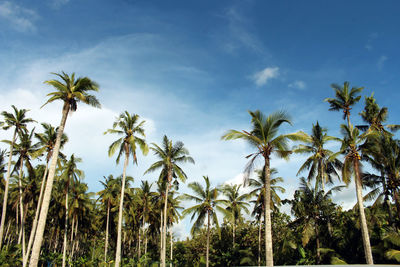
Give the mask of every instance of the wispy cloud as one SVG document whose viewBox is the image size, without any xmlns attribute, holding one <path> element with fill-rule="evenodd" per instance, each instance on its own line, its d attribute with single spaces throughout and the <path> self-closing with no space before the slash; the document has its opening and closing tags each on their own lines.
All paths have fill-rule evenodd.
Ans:
<svg viewBox="0 0 400 267">
<path fill-rule="evenodd" d="M 388 57 L 384 55 L 383 55 L 379 57 L 377 64 L 378 69 L 381 70 L 383 69 L 385 63 L 388 59 Z"/>
<path fill-rule="evenodd" d="M 69 2 L 71 1 L 69 0 L 50 0 L 50 6 L 55 9 L 59 9 L 60 8 Z"/>
<path fill-rule="evenodd" d="M 374 32 L 376 33 L 371 33 L 368 37 L 367 42 L 365 46 L 365 48 L 369 51 L 373 50 L 373 44 L 374 40 L 378 38 L 378 33 Z"/>
<path fill-rule="evenodd" d="M 279 67 L 268 67 L 256 73 L 252 76 L 252 78 L 253 82 L 258 86 L 262 86 L 266 84 L 268 81 L 269 80 L 275 78 L 279 75 Z"/>
<path fill-rule="evenodd" d="M 36 27 L 34 21 L 38 19 L 38 14 L 33 10 L 21 7 L 13 2 L 8 1 L 0 2 L 0 19 L 8 22 L 13 29 L 20 32 L 32 32 L 36 31 Z"/>
<path fill-rule="evenodd" d="M 293 82 L 288 85 L 288 87 L 293 88 L 299 89 L 302 90 L 306 88 L 306 84 L 305 82 L 300 80 L 297 80 Z"/>
</svg>

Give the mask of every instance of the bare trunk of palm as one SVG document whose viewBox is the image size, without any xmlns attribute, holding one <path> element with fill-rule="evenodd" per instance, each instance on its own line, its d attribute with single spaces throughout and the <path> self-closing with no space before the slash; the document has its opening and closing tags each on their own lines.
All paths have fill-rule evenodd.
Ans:
<svg viewBox="0 0 400 267">
<path fill-rule="evenodd" d="M 364 250 L 365 254 L 366 262 L 371 265 L 373 264 L 373 260 L 370 242 L 367 224 L 364 209 L 363 203 L 362 188 L 362 183 L 360 177 L 358 162 L 357 160 L 354 165 L 355 173 L 355 181 L 357 197 L 358 204 L 360 216 L 361 225 L 361 229 L 363 241 Z"/>
<path fill-rule="evenodd" d="M 23 159 L 21 158 L 20 166 L 19 171 L 19 177 L 18 181 L 19 189 L 19 207 L 20 211 L 21 227 L 22 245 L 22 254 L 23 262 L 25 259 L 25 240 L 24 217 L 23 199 L 22 190 L 22 183 L 23 165 Z"/>
<path fill-rule="evenodd" d="M 76 221 L 74 235 L 74 241 L 72 243 L 73 245 L 71 250 L 71 254 L 70 257 L 72 261 L 73 259 L 75 251 L 77 251 L 79 246 L 79 238 L 77 238 L 78 226 L 78 224 L 79 222 L 77 218 Z"/>
<path fill-rule="evenodd" d="M 68 246 L 67 241 L 68 221 L 68 189 L 68 185 L 67 188 L 65 200 L 65 221 L 64 236 L 63 253 L 62 263 L 62 267 L 65 267 L 66 263 L 66 260 L 67 244 Z"/>
<path fill-rule="evenodd" d="M 107 214 L 106 229 L 105 246 L 104 261 L 107 262 L 107 255 L 108 243 L 108 239 L 109 223 L 109 219 L 110 205 L 110 201 L 108 201 L 107 208 Z"/>
<path fill-rule="evenodd" d="M 258 236 L 258 266 L 260 266 L 261 262 L 261 236 L 262 232 L 261 234 L 262 226 L 262 215 L 264 214 L 261 214 L 260 217 L 259 227 Z"/>
<path fill-rule="evenodd" d="M 167 210 L 168 196 L 170 184 L 170 180 L 172 180 L 172 174 L 169 173 L 168 176 L 168 181 L 166 189 L 164 207 L 164 214 L 163 227 L 163 231 L 162 236 L 163 234 L 162 243 L 162 265 L 160 266 L 165 267 L 166 267 L 166 232 L 167 218 L 168 218 L 167 214 Z"/>
<path fill-rule="evenodd" d="M 141 255 L 141 232 L 139 228 L 138 235 L 138 260 L 140 259 Z"/>
<path fill-rule="evenodd" d="M 161 211 L 161 220 L 160 235 L 160 263 L 162 262 L 163 248 L 163 220 L 164 218 L 163 211 Z"/>
<path fill-rule="evenodd" d="M 206 257 L 206 267 L 209 267 L 209 246 L 210 230 L 210 214 L 208 210 L 207 213 L 208 220 L 207 225 L 207 240 Z"/>
<path fill-rule="evenodd" d="M 29 265 L 31 267 L 37 267 L 39 260 L 40 251 L 43 239 L 44 230 L 45 230 L 47 216 L 50 202 L 52 189 L 56 170 L 57 161 L 60 149 L 61 139 L 64 129 L 68 115 L 69 109 L 70 107 L 68 103 L 64 103 L 61 122 L 58 128 L 57 137 L 51 162 L 49 169 L 49 173 L 46 185 L 41 209 L 36 233 Z"/>
<path fill-rule="evenodd" d="M 232 226 L 233 230 L 233 248 L 235 245 L 235 219 L 234 215 L 232 215 L 233 217 L 233 222 Z"/>
<path fill-rule="evenodd" d="M 145 257 L 145 261 L 146 263 L 147 253 L 147 244 L 148 238 L 147 240 L 147 236 L 146 234 L 145 241 L 145 246 L 144 251 L 145 255 L 144 253 Z"/>
<path fill-rule="evenodd" d="M 172 225 L 170 228 L 170 267 L 172 267 L 173 253 L 173 240 L 172 229 Z"/>
<path fill-rule="evenodd" d="M 271 213 L 270 206 L 271 208 L 271 194 L 270 187 L 271 189 L 270 180 L 270 165 L 269 158 L 265 158 L 265 167 L 264 165 L 265 171 L 265 219 L 264 217 L 265 223 L 265 238 L 266 260 L 266 266 L 273 266 L 273 258 L 272 237 Z"/>
<path fill-rule="evenodd" d="M 318 225 L 317 223 L 315 227 L 316 239 L 316 264 L 319 265 L 320 263 L 321 258 L 320 251 L 320 245 L 319 234 Z M 317 220 L 315 219 L 314 219 L 315 221 Z"/>
<path fill-rule="evenodd" d="M 39 213 L 40 213 L 40 209 L 43 197 L 43 193 L 46 180 L 46 178 L 48 170 L 48 161 L 47 161 L 44 174 L 42 180 L 42 182 L 39 197 L 37 205 L 34 219 L 32 223 L 32 227 L 29 240 L 28 243 L 25 260 L 23 262 L 23 267 L 25 267 L 27 265 L 27 261 L 29 257 L 33 242 L 36 231 Z"/>
<path fill-rule="evenodd" d="M 129 157 L 129 150 L 127 146 L 127 144 L 125 144 L 125 159 L 123 172 L 122 183 L 120 199 L 119 214 L 118 220 L 117 237 L 116 257 L 115 258 L 115 267 L 119 267 L 121 262 L 121 249 L 122 243 L 121 245 L 122 233 L 122 222 L 124 194 L 125 189 L 126 171 L 128 165 Z"/>
<path fill-rule="evenodd" d="M 13 135 L 12 141 L 10 147 L 9 155 L 9 159 L 7 168 L 6 179 L 5 189 L 4 192 L 2 214 L 0 225 L 0 250 L 2 246 L 2 245 L 4 229 L 6 215 L 7 207 L 8 193 L 9 187 L 9 183 L 11 170 L 11 166 L 13 150 L 16 137 L 17 129 L 15 129 Z"/>
</svg>

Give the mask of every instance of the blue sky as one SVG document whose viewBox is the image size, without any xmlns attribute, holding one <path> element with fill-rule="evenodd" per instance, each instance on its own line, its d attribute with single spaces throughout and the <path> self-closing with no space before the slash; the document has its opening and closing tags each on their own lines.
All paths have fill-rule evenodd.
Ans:
<svg viewBox="0 0 400 267">
<path fill-rule="evenodd" d="M 0 8 L 0 110 L 9 110 L 11 104 L 31 110 L 31 116 L 41 122 L 59 123 L 62 103 L 56 103 L 40 109 L 50 88 L 42 82 L 53 78 L 50 72 L 75 72 L 80 76 L 88 76 L 100 84 L 101 90 L 98 95 L 103 106 L 101 110 L 81 106 L 67 121 L 66 133 L 71 137 L 65 151 L 83 158 L 82 168 L 86 173 L 85 180 L 94 192 L 100 189 L 99 181 L 104 175 L 121 173 L 122 166 L 115 166 L 115 160 L 107 157 L 107 147 L 115 137 L 102 135 L 123 110 L 138 114 L 145 119 L 148 143 L 160 143 L 164 133 L 174 141 L 183 141 L 196 161 L 196 166 L 184 166 L 190 181 L 201 181 L 203 175 L 208 175 L 216 186 L 227 181 L 239 182 L 251 148 L 240 142 L 222 142 L 219 137 L 228 129 L 249 129 L 250 121 L 247 110 L 259 109 L 267 114 L 277 110 L 286 110 L 292 117 L 294 125 L 282 127 L 282 134 L 302 130 L 309 132 L 316 119 L 334 135 L 338 135 L 341 113 L 328 111 L 328 104 L 323 102 L 324 98 L 334 96 L 329 84 L 349 81 L 352 86 L 365 86 L 364 97 L 374 92 L 379 104 L 389 108 L 389 120 L 393 124 L 400 113 L 398 84 L 399 80 L 399 3 L 395 1 L 376 2 L 372 1 L 139 1 L 124 0 L 106 1 L 84 0 L 1 1 Z M 287 194 L 283 197 L 291 197 L 298 183 L 296 172 L 305 157 L 293 156 L 289 163 L 275 158 L 272 163 L 286 180 Z M 129 172 L 135 179 L 135 186 L 142 179 L 155 180 L 157 174 L 142 176 L 155 158 L 150 154 L 146 157 L 139 156 L 139 166 L 129 166 Z M 349 207 L 354 204 L 355 194 L 351 187 L 335 197 L 336 201 Z M 357 115 L 363 107 L 361 103 L 354 108 L 352 121 L 361 122 Z M 189 224 L 186 219 L 177 231 L 187 232 Z M 0 138 L 8 138 L 10 133 L 1 131 Z"/>
</svg>

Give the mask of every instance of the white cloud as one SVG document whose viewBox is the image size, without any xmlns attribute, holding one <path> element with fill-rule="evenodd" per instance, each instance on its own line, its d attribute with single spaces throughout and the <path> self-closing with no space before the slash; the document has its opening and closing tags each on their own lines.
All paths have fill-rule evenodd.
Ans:
<svg viewBox="0 0 400 267">
<path fill-rule="evenodd" d="M 33 10 L 24 8 L 12 2 L 8 1 L 3 1 L 5 2 L 0 3 L 0 18 L 10 23 L 12 28 L 18 31 L 23 32 L 32 32 L 36 31 L 36 27 L 33 22 L 38 19 L 37 13 Z"/>
<path fill-rule="evenodd" d="M 288 85 L 288 87 L 293 88 L 299 89 L 301 90 L 306 88 L 306 84 L 305 82 L 300 80 L 297 80 L 293 82 Z"/>
<path fill-rule="evenodd" d="M 57 9 L 68 3 L 71 0 L 50 0 L 50 5 L 52 8 Z"/>
<path fill-rule="evenodd" d="M 381 70 L 383 69 L 385 63 L 388 59 L 388 57 L 384 55 L 383 55 L 379 57 L 377 64 L 378 69 Z"/>
<path fill-rule="evenodd" d="M 374 40 L 378 38 L 378 33 L 374 32 L 376 33 L 371 33 L 368 37 L 367 42 L 365 46 L 365 48 L 369 51 L 373 50 L 373 44 Z"/>
<path fill-rule="evenodd" d="M 256 73 L 252 76 L 252 79 L 257 86 L 261 86 L 265 85 L 268 81 L 269 80 L 275 78 L 279 75 L 279 67 L 268 67 L 264 69 L 263 70 Z"/>
</svg>

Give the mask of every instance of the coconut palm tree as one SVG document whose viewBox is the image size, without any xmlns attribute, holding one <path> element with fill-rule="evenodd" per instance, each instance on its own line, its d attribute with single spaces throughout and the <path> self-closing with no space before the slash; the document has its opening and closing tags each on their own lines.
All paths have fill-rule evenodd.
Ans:
<svg viewBox="0 0 400 267">
<path fill-rule="evenodd" d="M 77 168 L 77 163 L 82 162 L 82 159 L 74 156 L 72 153 L 69 160 L 65 162 L 64 166 L 62 168 L 63 170 L 60 177 L 64 183 L 65 199 L 65 218 L 64 237 L 63 250 L 62 267 L 65 267 L 66 263 L 66 256 L 68 244 L 67 237 L 68 228 L 69 206 L 69 195 L 70 185 L 73 185 L 77 181 L 84 178 L 84 172 Z"/>
<path fill-rule="evenodd" d="M 76 111 L 78 102 L 81 102 L 98 108 L 102 107 L 96 97 L 89 93 L 93 91 L 98 92 L 98 84 L 87 77 L 80 77 L 76 79 L 74 73 L 70 76 L 63 72 L 60 74 L 52 73 L 62 80 L 56 80 L 56 79 L 45 81 L 45 83 L 55 88 L 55 91 L 48 94 L 49 98 L 43 106 L 54 101 L 59 100 L 63 100 L 62 116 L 60 124 L 58 128 L 56 143 L 55 143 L 47 180 L 42 203 L 37 229 L 30 259 L 30 266 L 35 267 L 38 265 L 41 245 L 45 228 L 47 215 L 50 203 L 51 193 L 53 185 L 57 162 L 64 130 L 67 118 L 70 111 Z"/>
<path fill-rule="evenodd" d="M 111 144 L 108 151 L 110 157 L 114 155 L 117 150 L 119 150 L 116 162 L 118 164 L 120 160 L 121 156 L 125 155 L 124 167 L 123 168 L 122 184 L 120 197 L 119 214 L 118 220 L 117 241 L 115 264 L 116 267 L 120 267 L 121 257 L 121 243 L 122 225 L 123 203 L 125 193 L 126 173 L 127 165 L 128 167 L 129 158 L 132 154 L 133 160 L 133 164 L 137 164 L 137 158 L 136 149 L 138 145 L 145 156 L 148 152 L 148 147 L 144 139 L 145 135 L 143 126 L 144 126 L 145 121 L 140 121 L 139 115 L 130 113 L 126 111 L 121 114 L 114 123 L 112 129 L 108 129 L 104 134 L 110 133 L 111 134 L 116 134 L 122 136 Z"/>
<path fill-rule="evenodd" d="M 114 179 L 112 175 L 110 175 L 106 178 L 105 176 L 104 178 L 105 182 L 101 181 L 99 182 L 103 185 L 104 189 L 98 192 L 99 198 L 104 205 L 105 205 L 107 210 L 106 227 L 105 246 L 104 257 L 104 261 L 107 262 L 108 239 L 109 233 L 110 211 L 112 207 L 112 206 L 116 206 L 115 200 L 116 194 L 117 196 L 117 191 L 120 191 L 120 187 L 117 179 Z"/>
<path fill-rule="evenodd" d="M 258 150 L 255 153 L 251 154 L 246 157 L 251 159 L 246 168 L 245 183 L 246 185 L 249 175 L 254 167 L 254 162 L 260 155 L 264 158 L 265 178 L 265 214 L 265 234 L 266 262 L 267 266 L 273 266 L 272 236 L 270 207 L 271 199 L 270 168 L 270 162 L 272 154 L 275 154 L 280 157 L 287 159 L 291 152 L 288 146 L 288 139 L 295 140 L 301 140 L 305 134 L 301 132 L 284 135 L 278 135 L 279 127 L 284 123 L 291 124 L 289 116 L 284 112 L 275 112 L 267 117 L 258 110 L 253 112 L 249 111 L 251 118 L 252 128 L 250 132 L 246 131 L 229 130 L 226 134 L 222 136 L 223 140 L 243 139 Z"/>
<path fill-rule="evenodd" d="M 192 220 L 197 217 L 191 229 L 191 234 L 194 235 L 203 225 L 205 220 L 207 219 L 207 237 L 206 260 L 206 267 L 210 266 L 209 265 L 209 259 L 210 229 L 211 223 L 215 224 L 219 231 L 219 227 L 217 215 L 217 210 L 226 215 L 225 209 L 221 205 L 224 201 L 221 199 L 219 199 L 219 188 L 210 188 L 210 182 L 208 176 L 203 176 L 206 185 L 205 188 L 197 182 L 190 183 L 188 187 L 193 191 L 194 195 L 185 194 L 181 197 L 187 200 L 194 201 L 198 204 L 184 210 L 182 214 L 184 216 L 192 214 L 191 219 Z"/>
<path fill-rule="evenodd" d="M 145 174 L 156 170 L 161 169 L 160 178 L 165 182 L 166 188 L 165 194 L 164 205 L 163 217 L 166 218 L 168 217 L 167 212 L 167 205 L 168 193 L 172 184 L 172 180 L 178 178 L 184 183 L 187 178 L 185 172 L 176 164 L 189 162 L 194 164 L 193 158 L 189 156 L 189 152 L 184 146 L 183 142 L 178 141 L 174 145 L 170 139 L 165 135 L 163 139 L 162 147 L 158 146 L 157 144 L 153 143 L 151 149 L 154 153 L 160 160 L 154 163 L 146 170 Z M 161 255 L 161 263 L 162 267 L 166 267 L 166 238 L 167 222 L 164 218 L 162 225 L 162 229 L 161 242 L 162 246 Z"/>
<path fill-rule="evenodd" d="M 46 123 L 41 123 L 42 126 L 45 132 L 41 133 L 35 133 L 35 137 L 39 140 L 37 145 L 41 147 L 34 153 L 34 157 L 37 157 L 41 155 L 45 154 L 46 167 L 43 176 L 38 200 L 34 219 L 32 223 L 32 227 L 28 244 L 26 252 L 27 257 L 25 257 L 25 261 L 23 263 L 24 267 L 27 265 L 28 256 L 30 253 L 36 231 L 37 223 L 43 196 L 44 189 L 46 181 L 48 170 L 48 165 L 53 153 L 54 148 L 57 137 L 57 129 L 50 125 Z M 63 133 L 61 138 L 60 151 L 65 144 L 68 140 L 67 135 Z M 65 156 L 59 151 L 59 158 L 64 158 Z"/>
<path fill-rule="evenodd" d="M 221 189 L 221 192 L 228 198 L 223 202 L 226 206 L 226 211 L 231 215 L 232 221 L 233 244 L 235 247 L 235 241 L 236 227 L 237 223 L 242 220 L 242 209 L 246 214 L 250 214 L 248 208 L 250 205 L 247 200 L 252 196 L 249 194 L 240 194 L 241 185 L 234 184 L 236 185 L 225 184 Z"/>
<path fill-rule="evenodd" d="M 361 87 L 355 87 L 349 88 L 349 82 L 345 81 L 343 87 L 337 84 L 332 84 L 331 87 L 335 90 L 335 94 L 336 98 L 327 98 L 323 101 L 330 103 L 330 109 L 328 110 L 336 111 L 343 110 L 343 119 L 347 119 L 348 128 L 350 125 L 350 111 L 353 105 L 357 103 L 361 99 L 360 95 L 356 96 L 365 88 Z"/>
<path fill-rule="evenodd" d="M 30 162 L 32 155 L 36 152 L 38 148 L 37 144 L 33 145 L 32 142 L 32 138 L 34 133 L 34 129 L 29 133 L 25 131 L 18 132 L 19 138 L 19 143 L 14 143 L 15 154 L 18 155 L 18 159 L 15 165 L 15 170 L 19 169 L 18 171 L 19 175 L 18 179 L 19 195 L 19 205 L 21 225 L 21 230 L 20 232 L 22 236 L 22 256 L 24 262 L 26 255 L 25 232 L 25 224 L 26 214 L 24 214 L 24 207 L 22 189 L 23 168 L 25 162 L 25 166 L 29 173 L 33 176 L 34 170 Z M 11 143 L 9 140 L 7 143 Z"/>
<path fill-rule="evenodd" d="M 248 193 L 251 196 L 256 196 L 257 199 L 250 201 L 255 204 L 251 215 L 254 216 L 259 224 L 258 239 L 258 264 L 260 267 L 261 261 L 261 235 L 262 217 L 264 216 L 265 194 L 265 168 L 263 168 L 255 171 L 257 175 L 255 179 L 250 177 L 249 182 L 249 186 L 254 189 Z M 285 193 L 285 189 L 277 184 L 279 183 L 283 183 L 284 179 L 281 177 L 274 177 L 278 172 L 276 168 L 270 168 L 271 205 L 271 209 L 278 210 L 278 208 L 281 204 L 281 199 L 277 192 Z"/>
<path fill-rule="evenodd" d="M 342 124 L 341 127 L 341 131 L 344 137 L 342 141 L 341 151 L 340 152 L 345 155 L 344 163 L 342 169 L 343 181 L 347 184 L 349 184 L 352 174 L 354 174 L 354 180 L 355 182 L 357 199 L 361 224 L 361 228 L 363 241 L 365 256 L 367 264 L 373 264 L 373 260 L 367 224 L 364 210 L 363 201 L 362 191 L 361 168 L 362 167 L 360 154 L 361 150 L 360 146 L 362 142 L 366 139 L 366 135 L 360 135 L 360 132 L 357 128 L 350 124 L 350 128 L 346 125 Z"/>
<path fill-rule="evenodd" d="M 4 111 L 0 114 L 4 117 L 3 129 L 8 130 L 6 129 L 14 128 L 13 136 L 10 143 L 9 158 L 7 168 L 5 189 L 4 190 L 2 215 L 0 225 L 0 249 L 1 249 L 3 241 L 4 227 L 6 215 L 7 200 L 8 198 L 9 183 L 11 171 L 11 166 L 14 144 L 16 140 L 17 134 L 23 132 L 21 131 L 26 131 L 26 125 L 29 123 L 34 122 L 34 120 L 26 117 L 26 113 L 30 110 L 24 109 L 18 110 L 13 104 L 12 106 L 14 113 L 11 113 Z"/>
<path fill-rule="evenodd" d="M 322 190 L 325 190 L 325 184 L 327 183 L 332 184 L 334 177 L 340 178 L 337 172 L 337 169 L 341 169 L 342 165 L 341 161 L 336 158 L 331 157 L 334 153 L 330 150 L 325 148 L 326 143 L 330 141 L 340 141 L 340 139 L 335 137 L 329 136 L 327 134 L 327 129 L 320 126 L 318 122 L 312 128 L 312 134 L 310 135 L 306 134 L 305 138 L 304 143 L 297 146 L 292 152 L 303 154 L 311 154 L 300 168 L 297 174 L 298 175 L 307 169 L 309 170 L 309 174 L 307 178 L 310 181 L 315 178 L 318 183 L 322 185 Z"/>
</svg>

